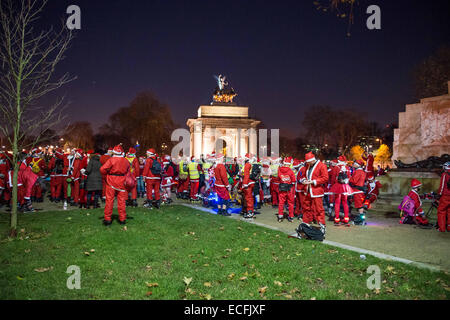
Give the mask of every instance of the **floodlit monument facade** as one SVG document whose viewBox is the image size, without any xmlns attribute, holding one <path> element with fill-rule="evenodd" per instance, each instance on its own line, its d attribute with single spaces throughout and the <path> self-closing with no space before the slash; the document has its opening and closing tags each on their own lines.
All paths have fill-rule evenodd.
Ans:
<svg viewBox="0 0 450 320">
<path fill-rule="evenodd" d="M 251 119 L 248 112 L 249 107 L 245 106 L 240 106 L 233 103 L 233 98 L 237 95 L 232 88 L 226 88 L 227 84 L 224 77 L 220 75 L 217 79 L 219 84 L 213 95 L 213 102 L 209 105 L 200 105 L 197 114 L 197 118 L 187 119 L 187 124 L 190 130 L 190 155 L 198 159 L 202 155 L 206 156 L 214 151 L 223 153 L 228 157 L 243 157 L 248 152 L 257 154 L 258 130 L 259 120 Z"/>
<path fill-rule="evenodd" d="M 399 113 L 399 128 L 394 130 L 394 139 L 392 160 L 400 160 L 401 162 L 408 163 L 421 161 L 431 157 L 439 157 L 445 154 L 450 154 L 450 80 L 448 86 L 449 93 L 445 95 L 421 99 L 419 103 L 406 105 L 406 111 Z"/>
</svg>

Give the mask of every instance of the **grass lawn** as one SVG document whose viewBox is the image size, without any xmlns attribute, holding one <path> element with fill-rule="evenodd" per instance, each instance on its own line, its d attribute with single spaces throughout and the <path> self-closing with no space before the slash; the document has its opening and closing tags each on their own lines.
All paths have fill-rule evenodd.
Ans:
<svg viewBox="0 0 450 320">
<path fill-rule="evenodd" d="M 19 215 L 19 234 L 17 239 L 6 238 L 9 221 L 9 214 L 0 213 L 0 299 L 359 299 L 449 299 L 450 276 L 446 273 L 437 273 L 369 256 L 363 261 L 357 253 L 306 240 L 289 239 L 286 234 L 243 222 L 194 210 L 181 206 L 171 206 L 159 210 L 129 209 L 128 213 L 131 217 L 125 229 L 115 221 L 111 227 L 106 228 L 101 223 L 102 209 L 29 213 Z M 381 290 L 369 290 L 365 284 L 369 276 L 366 272 L 369 265 L 378 265 L 381 270 Z M 81 268 L 81 289 L 70 290 L 65 286 L 69 275 L 65 272 L 70 264 Z"/>
</svg>

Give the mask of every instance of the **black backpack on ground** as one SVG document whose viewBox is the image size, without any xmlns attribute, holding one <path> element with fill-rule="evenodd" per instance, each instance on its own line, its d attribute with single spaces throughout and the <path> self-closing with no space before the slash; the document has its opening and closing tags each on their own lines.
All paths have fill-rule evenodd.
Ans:
<svg viewBox="0 0 450 320">
<path fill-rule="evenodd" d="M 261 172 L 261 168 L 259 164 L 253 164 L 251 170 L 249 177 L 251 180 L 255 181 L 259 180 L 259 179 Z"/>
<path fill-rule="evenodd" d="M 153 175 L 157 175 L 161 174 L 162 170 L 162 166 L 161 165 L 157 159 L 152 159 L 152 163 L 151 172 Z"/>
<path fill-rule="evenodd" d="M 320 228 L 312 226 L 309 224 L 302 222 L 296 230 L 299 237 L 300 238 L 305 238 L 310 240 L 323 241 L 324 239 L 324 234 Z"/>
</svg>

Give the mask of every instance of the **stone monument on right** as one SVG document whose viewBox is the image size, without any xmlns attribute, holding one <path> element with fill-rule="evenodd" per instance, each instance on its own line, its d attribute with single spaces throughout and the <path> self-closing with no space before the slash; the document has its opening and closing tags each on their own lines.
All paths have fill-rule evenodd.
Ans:
<svg viewBox="0 0 450 320">
<path fill-rule="evenodd" d="M 411 104 L 406 105 L 406 111 L 399 113 L 399 128 L 394 130 L 394 138 L 392 159 L 397 168 L 401 168 L 403 164 L 410 164 L 426 160 L 430 157 L 440 157 L 450 153 L 450 81 L 448 81 L 449 94 L 421 99 L 419 103 Z M 433 167 L 430 163 L 429 168 Z M 416 167 L 423 167 L 419 165 Z"/>
<path fill-rule="evenodd" d="M 405 112 L 399 112 L 399 128 L 394 130 L 394 139 L 392 160 L 396 168 L 390 172 L 380 180 L 383 185 L 382 192 L 395 195 L 406 195 L 410 189 L 410 185 L 411 179 L 415 178 L 421 181 L 423 186 L 422 191 L 427 192 L 436 191 L 439 185 L 439 174 L 443 163 L 450 160 L 450 81 L 448 82 L 449 94 L 421 99 L 419 103 L 411 104 L 406 105 Z"/>
</svg>

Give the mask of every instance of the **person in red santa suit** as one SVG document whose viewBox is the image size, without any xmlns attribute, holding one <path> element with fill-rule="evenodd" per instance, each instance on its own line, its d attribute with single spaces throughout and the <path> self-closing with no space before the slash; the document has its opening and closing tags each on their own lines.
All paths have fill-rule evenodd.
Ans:
<svg viewBox="0 0 450 320">
<path fill-rule="evenodd" d="M 214 176 L 215 178 L 214 189 L 217 194 L 219 199 L 218 210 L 218 215 L 230 216 L 231 214 L 227 212 L 230 199 L 230 194 L 231 186 L 228 179 L 226 168 L 224 164 L 224 155 L 221 153 L 217 153 L 215 158 L 216 162 L 214 169 Z"/>
<path fill-rule="evenodd" d="M 365 209 L 370 209 L 372 203 L 376 201 L 378 197 L 379 193 L 380 188 L 381 189 L 382 185 L 379 181 L 375 180 L 375 178 L 373 174 L 369 173 L 367 177 L 366 188 L 367 186 L 367 192 L 365 196 L 364 205 Z"/>
<path fill-rule="evenodd" d="M 299 165 L 298 170 L 296 174 L 295 191 L 295 208 L 294 215 L 299 219 L 302 217 L 303 213 L 303 204 L 304 198 L 306 194 L 306 187 L 299 181 L 303 178 L 302 177 L 306 176 L 306 172 L 305 161 L 303 160 L 299 160 Z"/>
<path fill-rule="evenodd" d="M 246 206 L 244 216 L 245 219 L 254 219 L 254 202 L 253 189 L 256 181 L 251 178 L 252 165 L 256 162 L 256 157 L 248 152 L 244 159 L 245 163 L 243 169 L 243 177 L 242 188 L 245 200 Z"/>
<path fill-rule="evenodd" d="M 169 204 L 172 202 L 171 195 L 171 191 L 172 185 L 174 181 L 174 176 L 175 174 L 174 169 L 171 163 L 171 158 L 168 154 L 163 157 L 163 169 L 161 187 L 163 192 L 162 199 L 163 203 Z"/>
<path fill-rule="evenodd" d="M 50 187 L 51 199 L 50 197 L 51 202 L 57 202 L 61 201 L 61 196 L 63 184 L 63 180 L 64 158 L 64 154 L 61 148 L 56 148 L 53 155 L 49 162 L 48 167 L 49 172 L 50 170 Z"/>
<path fill-rule="evenodd" d="M 41 150 L 37 148 L 33 148 L 31 152 L 31 157 L 29 163 L 31 167 L 33 172 L 38 176 L 38 180 L 42 179 L 45 175 L 46 164 Z M 36 183 L 33 185 L 31 197 L 32 201 L 39 202 L 43 202 L 42 188 L 40 183 Z"/>
<path fill-rule="evenodd" d="M 328 214 L 330 218 L 330 221 L 334 220 L 334 204 L 335 200 L 334 195 L 330 190 L 333 185 L 337 179 L 337 175 L 339 174 L 340 168 L 337 168 L 338 160 L 334 159 L 330 161 L 330 166 L 328 170 L 329 177 L 328 186 L 327 184 L 326 194 L 328 194 Z"/>
<path fill-rule="evenodd" d="M 155 149 L 151 148 L 147 150 L 147 159 L 144 167 L 143 176 L 146 182 L 147 203 L 143 206 L 151 210 L 153 206 L 159 209 L 160 205 L 160 185 L 161 181 L 162 165 L 158 162 L 156 153 Z M 154 191 L 154 200 L 152 200 L 153 196 Z"/>
<path fill-rule="evenodd" d="M 331 176 L 333 180 L 329 180 L 332 184 L 330 191 L 334 197 L 334 225 L 338 226 L 342 223 L 344 225 L 348 227 L 350 226 L 349 210 L 348 203 L 348 196 L 353 195 L 353 190 L 349 184 L 350 172 L 350 168 L 346 166 L 346 157 L 342 155 L 338 157 L 337 165 L 333 168 Z M 340 215 L 340 206 L 342 202 L 344 213 L 344 218 L 341 222 Z"/>
<path fill-rule="evenodd" d="M 293 223 L 294 213 L 294 206 L 295 188 L 293 188 L 296 181 L 294 173 L 290 167 L 292 163 L 292 157 L 286 157 L 278 170 L 278 177 L 280 182 L 279 187 L 279 193 L 278 216 L 278 222 L 282 221 L 284 217 L 284 206 L 286 201 L 288 204 L 289 212 L 288 221 Z"/>
<path fill-rule="evenodd" d="M 64 164 L 62 176 L 63 182 L 63 187 L 65 206 L 67 202 L 72 202 L 73 200 L 69 197 L 68 193 L 68 189 L 69 181 L 73 171 L 73 166 L 75 159 L 75 149 L 72 149 L 69 154 L 64 154 L 63 157 L 63 164 Z"/>
<path fill-rule="evenodd" d="M 83 208 L 88 209 L 87 193 L 86 186 L 87 177 L 86 170 L 88 163 L 90 155 L 95 151 L 92 150 L 88 150 L 85 155 L 84 153 L 80 154 L 82 155 L 80 166 L 80 177 L 79 198 L 79 208 Z"/>
<path fill-rule="evenodd" d="M 325 214 L 323 206 L 324 186 L 322 186 L 328 182 L 328 175 L 327 166 L 319 160 L 315 158 L 314 154 L 312 152 L 308 152 L 305 156 L 306 167 L 305 170 L 305 176 L 301 178 L 300 182 L 304 185 L 306 194 L 303 203 L 303 222 L 309 224 L 314 221 L 318 223 L 323 234 L 325 234 L 326 229 Z"/>
<path fill-rule="evenodd" d="M 10 200 L 7 194 L 7 182 L 8 172 L 10 169 L 10 163 L 8 158 L 4 151 L 0 151 L 0 199 L 1 199 L 6 202 Z M 3 204 L 3 201 L 0 205 Z"/>
<path fill-rule="evenodd" d="M 125 176 L 130 168 L 129 162 L 124 157 L 124 152 L 121 144 L 114 147 L 112 156 L 100 169 L 101 174 L 106 175 L 106 201 L 104 211 L 104 225 L 107 226 L 111 225 L 112 221 L 112 215 L 115 197 L 117 197 L 119 219 L 119 223 L 123 225 L 126 223 L 126 207 L 127 191 L 125 187 Z"/>
<path fill-rule="evenodd" d="M 101 165 L 104 165 L 111 157 L 113 153 L 113 149 L 111 148 L 109 148 L 105 154 L 104 154 L 100 157 L 100 161 Z M 106 196 L 106 175 L 102 175 L 102 202 L 105 202 Z"/>
<path fill-rule="evenodd" d="M 194 202 L 198 201 L 198 194 L 200 177 L 200 173 L 202 170 L 202 168 L 194 156 L 191 156 L 191 160 L 188 165 L 188 170 L 190 186 L 190 202 Z"/>
<path fill-rule="evenodd" d="M 32 170 L 30 165 L 27 165 L 26 159 L 22 161 L 21 160 L 18 175 L 18 185 L 20 181 L 23 185 L 23 200 L 21 210 L 25 212 L 31 212 L 35 211 L 32 206 L 31 196 L 33 187 L 36 182 L 38 177 Z"/>
<path fill-rule="evenodd" d="M 126 153 L 126 158 L 128 161 L 130 165 L 130 169 L 134 176 L 135 176 L 136 182 L 140 174 L 140 166 L 138 158 L 136 156 L 136 150 L 133 148 L 129 148 L 129 150 L 127 154 Z M 128 197 L 126 205 L 129 206 L 137 207 L 138 206 L 137 201 L 137 182 L 134 187 L 128 195 Z"/>
<path fill-rule="evenodd" d="M 373 167 L 374 161 L 374 157 L 372 153 L 365 151 L 362 156 L 362 158 L 365 162 L 366 160 L 366 167 L 365 165 L 364 170 L 368 176 L 370 174 L 374 175 L 374 165 Z"/>
<path fill-rule="evenodd" d="M 271 163 L 272 163 L 270 167 L 271 171 L 270 186 L 272 203 L 272 207 L 274 208 L 278 208 L 279 196 L 279 183 L 280 183 L 278 175 L 278 171 L 280 164 L 281 158 L 275 156 L 271 158 Z"/>
<path fill-rule="evenodd" d="M 447 162 L 443 165 L 444 171 L 441 176 L 439 189 L 438 191 L 439 205 L 437 211 L 438 225 L 440 233 L 445 231 L 450 232 L 450 162 Z"/>
<path fill-rule="evenodd" d="M 71 184 L 71 193 L 72 199 L 73 201 L 69 204 L 72 206 L 78 206 L 80 202 L 80 190 L 81 174 L 82 164 L 83 154 L 83 150 L 79 149 L 75 150 L 73 165 L 71 173 L 69 176 L 72 181 Z"/>
<path fill-rule="evenodd" d="M 365 187 L 366 173 L 363 168 L 364 168 L 364 161 L 360 159 L 354 162 L 353 165 L 354 171 L 349 181 L 349 184 L 353 191 L 352 192 L 354 206 L 358 211 L 360 217 L 356 217 L 356 222 L 354 219 L 354 223 L 360 225 L 365 225 L 364 202 Z"/>
</svg>

